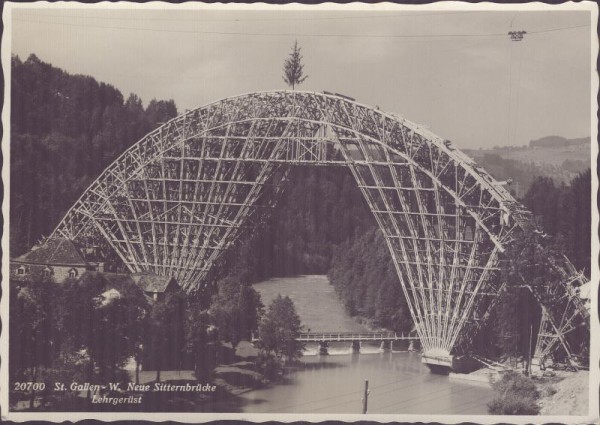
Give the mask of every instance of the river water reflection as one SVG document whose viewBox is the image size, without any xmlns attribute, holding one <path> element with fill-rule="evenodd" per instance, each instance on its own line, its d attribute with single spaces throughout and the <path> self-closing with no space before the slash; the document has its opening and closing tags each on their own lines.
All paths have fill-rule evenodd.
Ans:
<svg viewBox="0 0 600 425">
<path fill-rule="evenodd" d="M 368 378 L 370 391 L 368 402 L 368 413 L 409 414 L 487 414 L 486 403 L 490 401 L 492 392 L 488 385 L 451 380 L 446 376 L 434 375 L 422 364 L 418 352 L 383 352 L 376 346 L 363 346 L 361 354 L 352 354 L 350 343 L 332 345 L 329 356 L 316 356 L 316 346 L 310 347 L 302 360 L 303 367 L 287 374 L 284 381 L 271 387 L 242 394 L 227 410 L 251 413 L 361 413 L 364 382 Z M 293 278 L 272 279 L 255 285 L 266 305 L 279 294 L 290 295 L 305 326 L 313 331 L 358 331 L 366 329 L 346 314 L 332 287 L 325 276 L 302 276 Z"/>
<path fill-rule="evenodd" d="M 419 353 L 405 353 L 351 354 L 320 356 L 307 356 L 303 359 L 305 369 L 287 375 L 285 383 L 270 388 L 248 392 L 241 396 L 244 412 L 262 413 L 269 412 L 294 413 L 361 413 L 364 379 L 369 379 L 368 413 L 440 414 L 487 414 L 486 404 L 491 398 L 491 390 L 482 384 L 469 384 L 450 380 L 445 376 L 431 374 L 427 368 L 421 364 Z"/>
</svg>

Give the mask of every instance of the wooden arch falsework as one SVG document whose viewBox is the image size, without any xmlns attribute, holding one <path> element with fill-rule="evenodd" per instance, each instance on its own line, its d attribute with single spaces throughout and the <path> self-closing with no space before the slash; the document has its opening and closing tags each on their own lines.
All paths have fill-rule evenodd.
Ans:
<svg viewBox="0 0 600 425">
<path fill-rule="evenodd" d="M 449 142 L 399 116 L 363 105 L 345 96 L 322 93 L 278 91 L 242 95 L 212 103 L 174 118 L 133 145 L 106 169 L 81 196 L 54 231 L 54 236 L 67 237 L 85 246 L 100 238 L 108 243 L 131 272 L 147 271 L 175 277 L 187 292 L 198 288 L 226 251 L 273 206 L 291 165 L 341 165 L 349 168 L 387 241 L 424 353 L 423 360 L 431 365 L 452 366 L 453 355 L 465 353 L 474 334 L 484 323 L 502 286 L 498 270 L 502 254 L 530 221 L 530 214 L 514 200 L 505 188 Z M 540 350 L 557 345 L 584 313 L 576 302 L 566 302 L 563 311 L 544 310 L 546 331 Z M 553 289 L 571 300 L 585 279 L 574 271 L 566 259 L 556 263 L 566 273 L 562 287 Z"/>
</svg>

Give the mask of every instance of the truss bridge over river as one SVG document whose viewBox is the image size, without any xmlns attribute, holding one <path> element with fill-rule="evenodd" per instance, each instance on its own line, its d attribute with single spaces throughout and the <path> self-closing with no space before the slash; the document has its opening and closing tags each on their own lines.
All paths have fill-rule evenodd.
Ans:
<svg viewBox="0 0 600 425">
<path fill-rule="evenodd" d="M 307 333 L 301 333 L 296 340 L 302 342 L 352 342 L 375 341 L 392 341 L 419 340 L 418 336 L 410 335 L 398 334 L 394 332 L 322 332 L 309 332 Z"/>
<path fill-rule="evenodd" d="M 418 341 L 419 337 L 415 335 L 403 334 L 398 334 L 394 332 L 322 332 L 315 331 L 300 333 L 296 339 L 297 341 L 306 343 L 311 342 L 360 342 L 367 341 L 371 342 L 396 341 Z M 252 342 L 259 341 L 258 337 L 253 335 Z"/>
<path fill-rule="evenodd" d="M 364 105 L 346 96 L 328 93 L 278 91 L 248 94 L 221 100 L 188 112 L 169 121 L 137 142 L 118 158 L 91 184 L 55 229 L 53 236 L 71 239 L 83 246 L 102 244 L 109 246 L 131 272 L 147 272 L 174 277 L 187 292 L 199 288 L 236 241 L 250 234 L 275 205 L 291 166 L 303 165 L 348 167 L 383 233 L 423 349 L 425 362 L 452 366 L 453 355 L 466 353 L 476 332 L 484 325 L 503 285 L 500 275 L 500 260 L 524 230 L 533 226 L 530 213 L 511 196 L 507 189 L 451 143 L 400 116 Z M 588 310 L 577 301 L 579 287 L 587 282 L 562 255 L 552 262 L 563 278 L 560 284 L 533 288 L 544 310 L 544 320 L 538 341 L 538 355 L 546 355 L 561 346 L 571 355 L 567 335 L 580 325 L 589 327 Z"/>
<path fill-rule="evenodd" d="M 381 347 L 392 351 L 394 342 L 402 342 L 406 341 L 412 343 L 419 340 L 418 335 L 404 334 L 398 334 L 394 332 L 326 332 L 313 331 L 309 332 L 301 332 L 295 340 L 303 343 L 318 343 L 320 347 L 320 354 L 328 354 L 328 347 L 330 343 L 342 343 L 344 342 L 352 344 L 353 351 L 359 352 L 362 343 L 381 343 Z M 252 335 L 252 342 L 258 342 L 259 338 L 255 335 Z"/>
</svg>

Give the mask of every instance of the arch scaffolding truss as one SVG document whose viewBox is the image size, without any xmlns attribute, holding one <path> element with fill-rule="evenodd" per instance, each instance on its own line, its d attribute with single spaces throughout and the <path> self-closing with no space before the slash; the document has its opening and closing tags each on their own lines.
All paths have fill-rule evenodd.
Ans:
<svg viewBox="0 0 600 425">
<path fill-rule="evenodd" d="M 348 166 L 386 239 L 423 348 L 425 362 L 447 364 L 454 354 L 464 352 L 474 334 L 485 322 L 500 290 L 499 265 L 500 257 L 531 219 L 529 214 L 505 189 L 471 159 L 443 139 L 397 115 L 363 105 L 343 96 L 320 93 L 279 91 L 243 95 L 218 101 L 174 118 L 129 148 L 93 182 L 62 220 L 52 235 L 72 239 L 84 246 L 100 238 L 108 243 L 131 272 L 146 271 L 175 277 L 187 292 L 198 288 L 223 255 L 261 215 L 273 207 L 291 164 L 338 165 Z M 574 273 L 566 259 L 564 285 L 552 289 L 568 296 L 584 281 L 570 278 Z M 583 313 L 571 302 L 567 312 L 548 312 L 551 318 Z"/>
</svg>

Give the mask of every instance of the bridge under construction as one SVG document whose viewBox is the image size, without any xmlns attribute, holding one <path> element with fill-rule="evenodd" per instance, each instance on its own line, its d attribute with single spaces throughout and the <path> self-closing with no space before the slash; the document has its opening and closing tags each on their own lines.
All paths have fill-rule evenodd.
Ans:
<svg viewBox="0 0 600 425">
<path fill-rule="evenodd" d="M 222 100 L 188 112 L 168 122 L 138 141 L 102 172 L 67 213 L 52 235 L 76 241 L 82 246 L 109 245 L 131 272 L 146 272 L 175 277 L 186 292 L 202 287 L 209 273 L 218 267 L 225 254 L 241 237 L 248 237 L 275 205 L 291 165 L 344 166 L 350 170 L 384 236 L 412 316 L 426 363 L 452 367 L 454 356 L 468 352 L 474 335 L 483 327 L 504 285 L 500 275 L 500 261 L 523 232 L 534 227 L 530 213 L 510 195 L 506 188 L 451 143 L 400 116 L 364 105 L 346 96 L 328 93 L 278 91 L 247 94 Z M 551 261 L 562 280 L 530 288 L 544 311 L 535 353 L 540 359 L 561 348 L 574 359 L 576 350 L 570 346 L 568 335 L 581 325 L 589 329 L 589 312 L 578 291 L 588 281 L 561 255 Z"/>
</svg>

